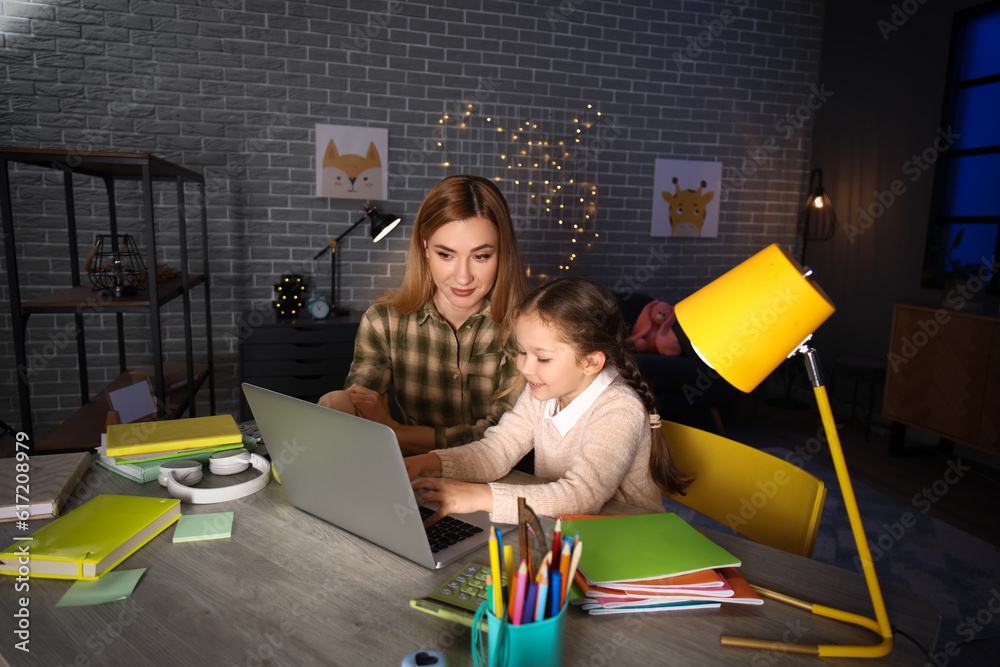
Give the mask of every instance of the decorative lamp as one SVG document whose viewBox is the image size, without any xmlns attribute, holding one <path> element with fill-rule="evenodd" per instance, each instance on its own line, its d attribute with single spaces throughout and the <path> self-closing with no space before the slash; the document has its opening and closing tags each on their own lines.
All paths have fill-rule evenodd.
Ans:
<svg viewBox="0 0 1000 667">
<path fill-rule="evenodd" d="M 401 221 L 400 217 L 392 214 L 384 213 L 378 213 L 375 206 L 365 203 L 363 206 L 366 214 L 344 232 L 334 239 L 330 240 L 326 246 L 313 257 L 314 261 L 318 259 L 329 249 L 331 256 L 331 313 L 336 316 L 343 316 L 349 313 L 348 309 L 339 307 L 339 289 L 337 284 L 338 258 L 337 248 L 341 240 L 369 218 L 371 218 L 370 233 L 373 243 L 376 243 L 390 233 Z"/>
<path fill-rule="evenodd" d="M 94 291 L 102 291 L 109 296 L 118 297 L 135 295 L 145 285 L 148 274 L 140 253 L 132 236 L 128 234 L 120 235 L 97 235 L 95 242 L 85 262 L 85 267 L 92 283 Z"/>
<path fill-rule="evenodd" d="M 804 355 L 806 370 L 812 384 L 874 611 L 875 619 L 804 601 L 754 586 L 762 596 L 798 606 L 814 614 L 862 626 L 880 635 L 881 642 L 874 645 L 810 645 L 728 636 L 721 637 L 722 645 L 831 657 L 881 657 L 893 651 L 893 635 L 862 523 L 822 375 L 817 352 L 806 344 L 813 333 L 835 310 L 832 301 L 814 281 L 809 270 L 805 270 L 783 249 L 775 243 L 674 306 L 676 317 L 699 355 L 726 380 L 744 392 L 750 392 L 785 359 L 799 353 Z"/>
<path fill-rule="evenodd" d="M 279 282 L 274 285 L 274 289 L 278 294 L 273 304 L 279 318 L 293 318 L 306 307 L 303 298 L 307 286 L 302 277 L 296 274 L 285 274 L 280 277 Z"/>
<path fill-rule="evenodd" d="M 810 173 L 807 199 L 799 214 L 798 221 L 798 231 L 802 238 L 802 249 L 799 261 L 804 262 L 806 247 L 809 241 L 825 241 L 831 239 L 837 231 L 837 220 L 833 205 L 823 186 L 823 179 L 822 170 L 817 168 Z"/>
</svg>

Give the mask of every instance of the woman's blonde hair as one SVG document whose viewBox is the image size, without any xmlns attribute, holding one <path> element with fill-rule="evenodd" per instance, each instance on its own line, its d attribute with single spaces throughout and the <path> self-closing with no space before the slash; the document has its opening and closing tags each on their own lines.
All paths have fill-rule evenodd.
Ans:
<svg viewBox="0 0 1000 667">
<path fill-rule="evenodd" d="M 496 322 L 503 322 L 508 313 L 517 305 L 528 292 L 528 286 L 506 200 L 498 188 L 486 178 L 469 175 L 453 175 L 442 180 L 431 189 L 422 203 L 414 223 L 403 280 L 399 289 L 387 291 L 377 301 L 394 307 L 404 314 L 414 313 L 428 301 L 434 293 L 435 288 L 425 253 L 425 244 L 440 227 L 451 222 L 483 217 L 492 222 L 497 231 L 498 243 L 497 251 L 498 263 L 496 280 L 488 295 L 491 302 L 491 318 Z"/>
</svg>

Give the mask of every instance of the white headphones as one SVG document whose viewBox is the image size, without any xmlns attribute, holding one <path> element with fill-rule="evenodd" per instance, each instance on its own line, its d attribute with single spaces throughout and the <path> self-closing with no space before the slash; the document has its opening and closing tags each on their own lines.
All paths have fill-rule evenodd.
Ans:
<svg viewBox="0 0 1000 667">
<path fill-rule="evenodd" d="M 251 466 L 260 472 L 259 476 L 236 485 L 206 489 L 197 489 L 190 486 L 199 483 L 203 477 L 202 463 L 194 460 L 184 460 L 170 461 L 160 466 L 158 481 L 161 486 L 165 486 L 171 496 L 192 504 L 209 504 L 238 499 L 260 491 L 270 482 L 270 466 L 267 460 L 256 454 L 249 453 L 244 449 L 221 451 L 212 455 L 209 460 L 210 472 L 219 475 L 229 475 L 241 472 Z"/>
</svg>

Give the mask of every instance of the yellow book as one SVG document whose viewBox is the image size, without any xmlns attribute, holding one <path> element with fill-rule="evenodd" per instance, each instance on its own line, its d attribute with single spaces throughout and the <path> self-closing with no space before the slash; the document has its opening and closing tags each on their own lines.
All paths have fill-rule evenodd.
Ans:
<svg viewBox="0 0 1000 667">
<path fill-rule="evenodd" d="M 109 425 L 107 430 L 106 455 L 112 457 L 177 450 L 198 449 L 242 442 L 242 434 L 232 415 L 216 415 L 212 416 L 170 420 Z"/>
<path fill-rule="evenodd" d="M 180 515 L 180 501 L 176 499 L 113 495 L 100 495 L 67 513 L 0 552 L 0 574 L 17 575 L 27 574 L 32 577 L 94 580 L 113 568 L 177 520 Z"/>
</svg>

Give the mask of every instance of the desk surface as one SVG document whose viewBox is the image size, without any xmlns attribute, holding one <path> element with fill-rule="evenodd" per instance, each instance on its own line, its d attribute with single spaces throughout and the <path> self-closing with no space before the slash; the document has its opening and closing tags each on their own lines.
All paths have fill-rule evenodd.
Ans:
<svg viewBox="0 0 1000 667">
<path fill-rule="evenodd" d="M 213 505 L 182 505 L 185 514 L 235 510 L 232 539 L 173 544 L 171 527 L 119 565 L 118 569 L 148 568 L 129 600 L 90 607 L 55 607 L 71 581 L 32 579 L 29 592 L 15 592 L 13 577 L 0 577 L 0 610 L 9 619 L 23 595 L 30 599 L 30 655 L 16 649 L 9 621 L 0 637 L 0 653 L 13 665 L 289 665 L 398 665 L 406 654 L 421 647 L 444 650 L 452 667 L 471 665 L 469 628 L 411 609 L 407 601 L 435 589 L 467 561 L 489 563 L 485 547 L 447 569 L 431 572 L 290 506 L 279 484 L 272 482 L 264 491 L 240 500 Z M 871 643 L 875 636 L 865 630 L 821 618 L 777 602 L 768 601 L 762 606 L 723 605 L 722 609 L 593 617 L 571 607 L 566 629 L 564 665 L 713 664 L 821 664 L 816 658 L 783 654 L 758 655 L 756 651 L 719 646 L 720 634 L 829 643 Z M 706 530 L 706 534 L 743 560 L 742 572 L 751 583 L 859 613 L 872 614 L 861 575 L 749 542 L 743 539 Z M 925 601 L 895 586 L 883 587 L 892 623 L 930 647 L 936 638 L 940 617 Z M 142 486 L 92 465 L 69 504 L 70 509 L 101 492 L 165 497 L 165 490 L 154 481 Z M 837 660 L 837 664 L 922 664 L 927 661 L 909 640 L 897 635 L 895 651 L 885 660 Z M 0 524 L 2 546 L 12 543 L 14 524 Z M 610 502 L 605 513 L 633 513 L 637 509 Z M 514 472 L 510 481 L 530 482 L 532 477 Z M 45 524 L 35 519 L 33 529 Z"/>
</svg>

